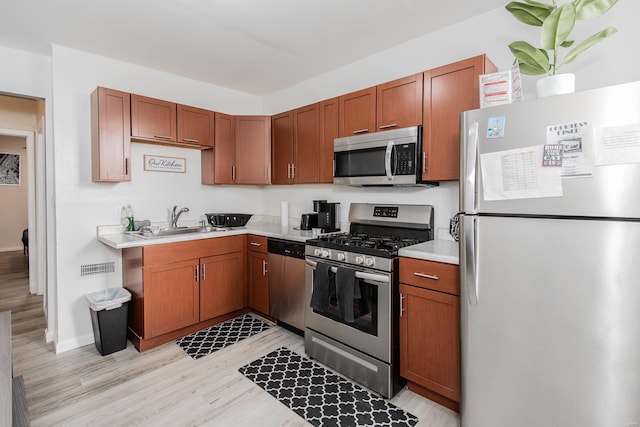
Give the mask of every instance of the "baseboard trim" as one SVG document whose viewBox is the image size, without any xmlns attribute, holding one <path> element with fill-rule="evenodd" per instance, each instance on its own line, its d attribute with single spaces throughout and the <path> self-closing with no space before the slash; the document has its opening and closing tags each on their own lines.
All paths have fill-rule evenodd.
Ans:
<svg viewBox="0 0 640 427">
<path fill-rule="evenodd" d="M 6 252 L 19 251 L 23 251 L 25 247 L 21 246 L 16 246 L 18 247 L 10 247 L 0 248 L 0 252 Z"/>
<path fill-rule="evenodd" d="M 55 348 L 56 354 L 62 353 L 68 351 L 81 347 L 93 344 L 95 343 L 93 333 L 91 334 L 85 335 L 66 340 L 55 342 Z"/>
</svg>

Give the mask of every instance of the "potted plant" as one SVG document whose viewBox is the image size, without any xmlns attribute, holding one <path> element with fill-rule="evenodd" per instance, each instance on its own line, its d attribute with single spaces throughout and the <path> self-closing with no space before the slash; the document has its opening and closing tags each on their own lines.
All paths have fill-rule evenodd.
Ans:
<svg viewBox="0 0 640 427">
<path fill-rule="evenodd" d="M 519 63 L 520 70 L 523 74 L 532 75 L 548 74 L 549 77 L 539 80 L 536 84 L 538 97 L 562 93 L 573 92 L 575 87 L 575 76 L 571 74 L 558 74 L 557 72 L 561 67 L 574 61 L 582 52 L 616 32 L 617 28 L 609 27 L 596 33 L 577 44 L 569 37 L 577 21 L 595 18 L 603 14 L 616 4 L 618 0 L 576 0 L 560 5 L 554 0 L 549 4 L 531 0 L 526 0 L 522 2 L 510 2 L 504 7 L 518 20 L 528 25 L 541 27 L 541 42 L 542 48 L 537 48 L 524 41 L 515 41 L 508 46 Z M 560 55 L 562 49 L 570 49 L 561 60 Z"/>
</svg>

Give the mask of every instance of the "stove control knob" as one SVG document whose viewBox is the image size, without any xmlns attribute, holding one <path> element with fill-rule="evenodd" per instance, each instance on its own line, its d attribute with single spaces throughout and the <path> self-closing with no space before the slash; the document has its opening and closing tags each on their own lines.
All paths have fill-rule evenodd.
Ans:
<svg viewBox="0 0 640 427">
<path fill-rule="evenodd" d="M 344 253 L 338 253 L 337 256 L 337 260 L 340 261 L 345 261 L 346 259 L 346 254 Z"/>
<path fill-rule="evenodd" d="M 364 263 L 364 257 L 359 255 L 357 256 L 356 256 L 355 260 L 356 264 L 361 265 Z"/>
<path fill-rule="evenodd" d="M 331 254 L 329 250 L 325 249 L 322 249 L 321 257 L 326 258 L 330 258 Z"/>
<path fill-rule="evenodd" d="M 314 256 L 319 256 L 317 257 L 321 256 L 322 252 L 322 250 L 318 248 L 315 248 L 314 251 Z"/>
<path fill-rule="evenodd" d="M 365 260 L 365 265 L 370 267 L 374 266 L 375 262 L 374 258 L 368 257 L 366 257 Z"/>
</svg>

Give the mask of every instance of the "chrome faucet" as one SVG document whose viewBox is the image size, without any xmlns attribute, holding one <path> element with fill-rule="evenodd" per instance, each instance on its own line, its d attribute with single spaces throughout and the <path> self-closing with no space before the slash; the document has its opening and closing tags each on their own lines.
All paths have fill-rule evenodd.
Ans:
<svg viewBox="0 0 640 427">
<path fill-rule="evenodd" d="M 171 215 L 171 228 L 177 228 L 177 222 L 181 214 L 185 212 L 189 212 L 189 209 L 186 207 L 181 208 L 176 214 L 176 210 L 178 206 L 176 206 L 178 205 L 174 206 Z"/>
</svg>

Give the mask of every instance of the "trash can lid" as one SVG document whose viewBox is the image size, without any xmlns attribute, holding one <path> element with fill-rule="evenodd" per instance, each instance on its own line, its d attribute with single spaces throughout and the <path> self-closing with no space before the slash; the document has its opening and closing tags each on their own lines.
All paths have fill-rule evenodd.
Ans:
<svg viewBox="0 0 640 427">
<path fill-rule="evenodd" d="M 104 309 L 109 310 L 119 308 L 122 304 L 131 300 L 131 294 L 126 288 L 110 288 L 86 294 L 85 296 L 91 309 L 95 311 L 99 311 Z"/>
</svg>

